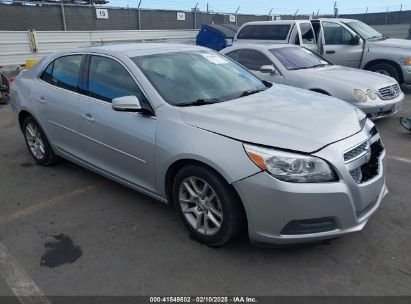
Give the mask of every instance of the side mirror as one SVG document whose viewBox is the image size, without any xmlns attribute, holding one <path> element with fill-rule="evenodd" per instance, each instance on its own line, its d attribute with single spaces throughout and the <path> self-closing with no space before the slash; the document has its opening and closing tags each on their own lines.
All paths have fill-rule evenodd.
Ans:
<svg viewBox="0 0 411 304">
<path fill-rule="evenodd" d="M 360 39 L 359 35 L 356 35 L 352 40 L 352 45 L 356 45 L 360 44 Z"/>
<path fill-rule="evenodd" d="M 141 112 L 142 108 L 138 99 L 136 96 L 124 96 L 122 97 L 114 98 L 112 101 L 112 106 L 113 110 L 117 111 L 132 112 Z"/>
<path fill-rule="evenodd" d="M 260 70 L 261 73 L 272 74 L 276 74 L 277 72 L 277 70 L 275 69 L 273 65 L 265 65 L 261 67 Z"/>
</svg>

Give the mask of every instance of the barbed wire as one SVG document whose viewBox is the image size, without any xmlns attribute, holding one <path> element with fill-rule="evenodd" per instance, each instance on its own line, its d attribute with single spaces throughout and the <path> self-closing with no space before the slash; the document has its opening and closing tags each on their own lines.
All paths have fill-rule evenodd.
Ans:
<svg viewBox="0 0 411 304">
<path fill-rule="evenodd" d="M 203 12 L 224 13 L 224 14 L 237 12 L 241 14 L 269 15 L 294 15 L 298 11 L 284 7 L 276 7 L 248 5 L 232 5 L 214 1 L 176 0 L 113 0 L 26 0 L 0 0 L 1 4 L 31 3 L 27 5 L 47 3 L 48 4 L 58 4 L 62 1 L 66 4 L 85 5 L 100 5 L 106 7 L 131 8 L 136 8 L 140 5 L 140 9 L 154 9 L 192 11 L 196 6 L 197 10 Z M 387 6 L 351 7 L 346 7 L 338 4 L 339 14 L 353 14 L 376 13 L 380 12 L 383 13 L 389 12 L 411 10 L 411 3 L 400 4 L 391 4 Z M 315 9 L 314 5 L 312 9 L 299 9 L 297 15 L 310 15 L 314 13 L 321 15 L 331 15 L 335 13 L 333 7 L 326 9 L 323 7 Z"/>
</svg>

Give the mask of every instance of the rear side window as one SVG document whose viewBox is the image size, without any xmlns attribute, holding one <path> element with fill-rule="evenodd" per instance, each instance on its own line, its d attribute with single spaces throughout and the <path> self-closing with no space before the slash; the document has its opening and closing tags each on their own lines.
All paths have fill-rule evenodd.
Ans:
<svg viewBox="0 0 411 304">
<path fill-rule="evenodd" d="M 239 56 L 241 51 L 239 50 L 235 50 L 237 51 L 228 52 L 230 53 L 224 54 L 235 61 L 239 62 Z"/>
<path fill-rule="evenodd" d="M 115 98 L 126 96 L 136 96 L 142 104 L 148 101 L 134 80 L 126 69 L 118 62 L 109 58 L 101 56 L 91 56 L 89 69 L 88 88 L 88 92 L 89 96 L 105 101 L 110 102 Z"/>
<path fill-rule="evenodd" d="M 245 39 L 266 40 L 286 40 L 291 27 L 291 25 L 287 25 L 285 24 L 281 25 L 271 24 L 265 25 L 247 25 L 243 27 L 237 35 L 237 39 Z"/>
<path fill-rule="evenodd" d="M 49 83 L 51 83 L 53 67 L 54 63 L 54 62 L 55 61 L 51 62 L 43 72 L 40 78 L 45 81 Z"/>
<path fill-rule="evenodd" d="M 55 59 L 49 66 L 45 69 L 40 78 L 45 81 L 51 83 L 51 84 L 61 88 L 76 92 L 78 91 L 78 87 L 82 60 L 84 55 L 70 55 Z"/>
<path fill-rule="evenodd" d="M 302 44 L 315 44 L 314 32 L 310 23 L 302 23 L 299 25 L 300 29 L 302 38 Z"/>
<path fill-rule="evenodd" d="M 259 71 L 263 65 L 272 65 L 271 61 L 267 56 L 262 53 L 258 51 L 252 50 L 248 50 L 244 49 L 244 50 L 229 53 L 226 55 L 235 60 L 241 64 L 249 69 L 255 71 Z M 232 57 L 233 53 L 235 53 L 236 58 Z"/>
</svg>

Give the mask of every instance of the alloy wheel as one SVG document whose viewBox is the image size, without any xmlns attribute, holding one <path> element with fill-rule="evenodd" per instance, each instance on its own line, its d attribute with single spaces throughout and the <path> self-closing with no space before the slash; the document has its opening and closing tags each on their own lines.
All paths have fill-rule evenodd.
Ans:
<svg viewBox="0 0 411 304">
<path fill-rule="evenodd" d="M 30 150 L 34 157 L 39 160 L 43 159 L 45 154 L 45 146 L 41 137 L 41 134 L 39 129 L 36 125 L 32 123 L 28 123 L 26 126 L 25 131 L 26 140 Z"/>
<path fill-rule="evenodd" d="M 214 235 L 219 231 L 223 222 L 223 214 L 219 198 L 214 189 L 205 181 L 197 177 L 192 176 L 183 180 L 179 187 L 179 201 L 183 214 L 190 225 L 199 233 L 205 235 Z"/>
</svg>

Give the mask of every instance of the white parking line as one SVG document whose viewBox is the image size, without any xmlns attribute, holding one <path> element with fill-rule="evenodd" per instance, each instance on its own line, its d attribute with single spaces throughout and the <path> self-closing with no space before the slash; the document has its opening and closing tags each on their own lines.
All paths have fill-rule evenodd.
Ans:
<svg viewBox="0 0 411 304">
<path fill-rule="evenodd" d="M 403 158 L 404 157 L 392 156 L 388 156 L 388 158 L 394 160 L 407 163 L 411 164 L 411 159 Z"/>
<path fill-rule="evenodd" d="M 20 303 L 25 304 L 51 304 L 49 301 L 40 290 L 36 284 L 34 283 L 26 272 L 11 255 L 8 250 L 2 242 L 0 242 L 0 274 L 6 282 L 14 294 L 19 299 Z"/>
</svg>

